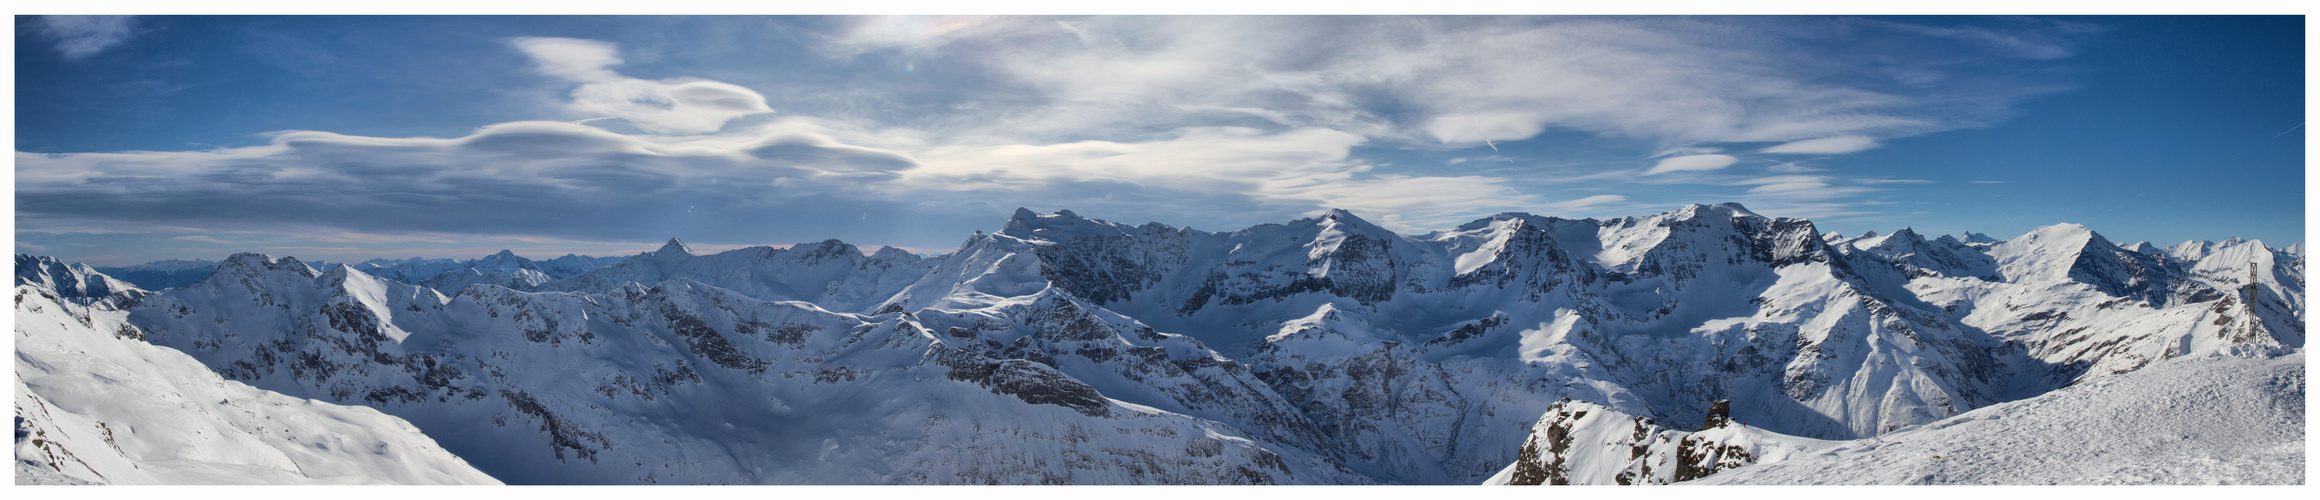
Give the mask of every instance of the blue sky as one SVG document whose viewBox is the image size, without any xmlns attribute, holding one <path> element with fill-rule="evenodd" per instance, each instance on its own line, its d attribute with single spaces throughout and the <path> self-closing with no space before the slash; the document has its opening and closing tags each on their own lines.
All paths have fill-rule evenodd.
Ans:
<svg viewBox="0 0 2320 500">
<path fill-rule="evenodd" d="M 1691 203 L 1740 202 L 1763 215 L 1804 217 L 1846 234 L 1911 226 L 1928 235 L 1975 231 L 2005 239 L 2046 223 L 2081 222 L 2119 242 L 2253 237 L 2281 246 L 2304 240 L 2304 33 L 2300 17 L 331 17 L 16 18 L 16 215 L 18 251 L 106 265 L 256 251 L 330 260 L 417 256 L 475 258 L 506 247 L 528 256 L 633 254 L 676 236 L 705 250 L 833 239 L 943 253 L 977 230 L 996 230 L 1015 207 L 1223 231 L 1341 208 L 1408 234 L 1508 211 L 1576 218 L 1651 214 Z"/>
</svg>

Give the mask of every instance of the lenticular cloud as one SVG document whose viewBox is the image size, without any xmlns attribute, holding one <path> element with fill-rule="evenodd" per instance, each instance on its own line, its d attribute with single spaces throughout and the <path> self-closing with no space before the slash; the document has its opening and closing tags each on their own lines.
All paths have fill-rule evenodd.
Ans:
<svg viewBox="0 0 2320 500">
<path fill-rule="evenodd" d="M 608 42 L 562 38 L 520 38 L 511 42 L 534 59 L 537 69 L 543 74 L 581 83 L 572 93 L 567 109 L 577 114 L 622 119 L 645 131 L 662 134 L 695 134 L 716 132 L 734 118 L 772 112 L 762 95 L 743 87 L 726 83 L 699 79 L 650 80 L 627 77 L 607 68 L 621 63 L 616 46 Z"/>
</svg>

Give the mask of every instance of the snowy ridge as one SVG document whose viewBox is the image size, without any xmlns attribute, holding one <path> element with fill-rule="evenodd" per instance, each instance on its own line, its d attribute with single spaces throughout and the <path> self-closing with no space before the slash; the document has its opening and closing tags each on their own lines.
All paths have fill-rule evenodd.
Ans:
<svg viewBox="0 0 2320 500">
<path fill-rule="evenodd" d="M 570 254 L 550 260 L 536 261 L 519 256 L 507 249 L 489 256 L 465 261 L 449 259 L 427 259 L 416 257 L 401 260 L 377 259 L 349 265 L 370 275 L 409 284 L 415 284 L 445 292 L 453 292 L 473 284 L 485 283 L 523 290 L 531 290 L 551 280 L 574 276 L 623 261 L 624 257 L 593 257 Z"/>
<path fill-rule="evenodd" d="M 1937 422 L 1838 445 L 1776 463 L 1766 463 L 1708 476 L 1698 484 L 2304 484 L 2306 367 L 2302 350 L 2237 349 L 2209 355 L 2182 357 L 2129 373 L 2086 383 L 2023 400 L 1986 407 Z"/>
<path fill-rule="evenodd" d="M 1908 227 L 1876 239 L 1873 244 L 1864 239 L 1838 248 L 1848 248 L 1878 256 L 1913 277 L 1943 276 L 1948 277 L 1968 277 L 1994 281 L 2002 279 L 1993 258 L 1953 237 L 1944 235 L 1934 240 L 1926 240 Z"/>
<path fill-rule="evenodd" d="M 811 302 L 834 311 L 869 312 L 924 274 L 926 261 L 916 255 L 886 246 L 866 257 L 857 247 L 835 240 L 798 244 L 784 250 L 760 245 L 711 255 L 696 255 L 680 241 L 672 239 L 664 247 L 583 274 L 538 285 L 538 290 L 604 293 L 619 289 L 627 283 L 651 284 L 684 278 L 764 300 L 795 300 Z"/>
<path fill-rule="evenodd" d="M 108 310 L 130 307 L 151 293 L 134 285 L 115 279 L 84 264 L 67 264 L 52 258 L 17 253 L 15 283 L 19 286 L 29 285 L 38 287 L 63 300 L 86 306 L 93 306 Z"/>
<path fill-rule="evenodd" d="M 342 406 L 286 396 L 224 379 L 181 351 L 145 344 L 142 331 L 126 322 L 124 312 L 75 304 L 36 280 L 16 287 L 16 477 L 19 484 L 498 484 L 404 421 L 363 406 Z"/>
</svg>

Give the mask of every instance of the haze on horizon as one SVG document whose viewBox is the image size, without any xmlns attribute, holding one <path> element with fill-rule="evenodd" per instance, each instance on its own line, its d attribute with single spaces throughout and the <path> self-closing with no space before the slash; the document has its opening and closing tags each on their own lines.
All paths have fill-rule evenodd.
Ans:
<svg viewBox="0 0 2320 500">
<path fill-rule="evenodd" d="M 2304 240 L 2304 24 L 2298 16 L 1950 17 L 516 17 L 18 16 L 15 211 L 17 251 L 106 266 L 257 251 L 330 262 L 417 256 L 470 259 L 506 248 L 528 257 L 636 254 L 676 236 L 701 251 L 838 239 L 863 247 L 946 252 L 975 230 L 995 231 L 1017 207 L 1218 231 L 1286 221 L 1340 207 L 1397 232 L 1420 233 L 1507 211 L 1571 218 L 1647 215 L 1695 203 L 1738 202 L 1763 215 L 1811 218 L 1823 231 L 1981 232 L 2004 239 L 2050 223 L 2081 223 L 2120 243 L 2246 237 L 2281 247 Z"/>
</svg>

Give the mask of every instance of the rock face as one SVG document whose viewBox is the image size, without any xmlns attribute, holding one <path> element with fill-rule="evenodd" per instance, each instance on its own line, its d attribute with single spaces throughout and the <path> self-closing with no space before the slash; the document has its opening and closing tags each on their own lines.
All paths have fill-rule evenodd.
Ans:
<svg viewBox="0 0 2320 500">
<path fill-rule="evenodd" d="M 1669 437 L 1664 450 L 1588 466 L 1565 454 L 1565 479 L 1667 483 L 1767 456 L 1772 434 L 1843 440 L 1877 435 L 2136 369 L 2159 360 L 2235 348 L 2302 345 L 2302 256 L 2247 243 L 2206 250 L 2199 260 L 2121 249 L 2082 227 L 2054 225 L 2014 239 L 1922 237 L 1909 230 L 1851 239 L 1824 237 L 1808 220 L 1766 217 L 1730 203 L 1600 221 L 1502 214 L 1419 236 L 1395 235 L 1344 211 L 1223 233 L 1020 211 L 995 233 L 976 233 L 951 254 L 925 258 L 889 248 L 869 254 L 837 241 L 696 255 L 681 242 L 528 290 L 490 281 L 443 291 L 379 279 L 352 265 L 319 272 L 293 259 L 237 254 L 201 283 L 156 294 L 133 308 L 129 319 L 155 343 L 183 349 L 227 377 L 286 393 L 377 408 L 407 418 L 486 471 L 511 482 L 864 483 L 1216 482 L 1473 484 L 1507 471 L 1553 414 L 1626 415 L 1629 453 L 1671 430 L 1642 422 L 1731 422 Z"/>
<path fill-rule="evenodd" d="M 110 305 L 124 302 L 132 289 L 116 291 L 113 297 L 69 297 L 50 286 L 61 283 L 89 283 L 88 276 L 61 275 L 85 270 L 47 265 L 37 277 L 20 272 L 16 295 L 16 483 L 20 484 L 499 484 L 402 420 L 362 406 L 342 406 L 293 397 L 223 379 L 184 352 L 143 343 L 144 333 Z"/>
<path fill-rule="evenodd" d="M 1725 412 L 1729 403 L 1720 401 L 1710 409 L 1705 425 L 1695 432 L 1666 429 L 1647 417 L 1630 415 L 1598 405 L 1565 400 L 1554 405 L 1543 415 L 1519 450 L 1515 462 L 1483 483 L 1499 485 L 1661 485 L 1698 479 L 1722 471 L 1759 463 L 1774 463 L 1838 443 L 1776 434 L 1733 422 Z"/>
</svg>

